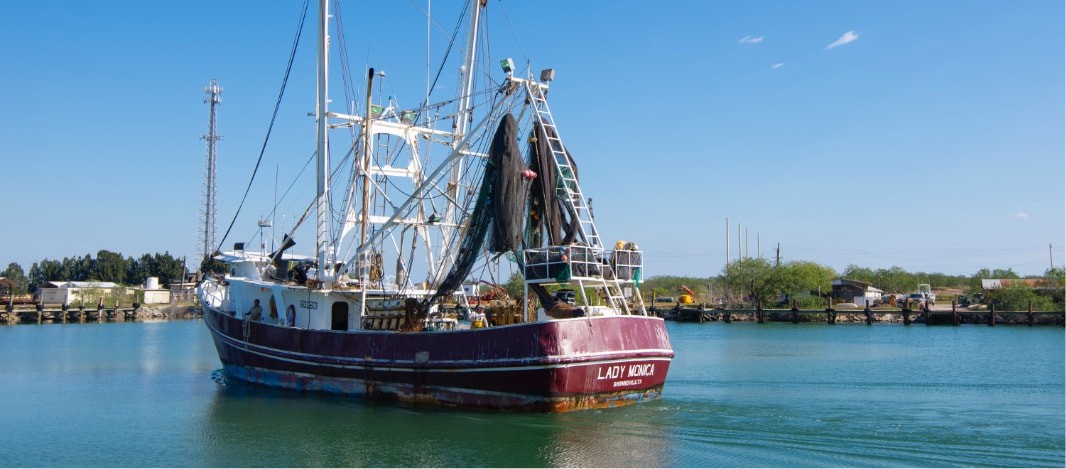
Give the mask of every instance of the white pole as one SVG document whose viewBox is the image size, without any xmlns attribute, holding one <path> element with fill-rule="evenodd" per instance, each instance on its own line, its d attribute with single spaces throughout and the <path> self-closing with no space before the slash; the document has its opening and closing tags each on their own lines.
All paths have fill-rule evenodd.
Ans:
<svg viewBox="0 0 1066 469">
<path fill-rule="evenodd" d="M 317 84 L 317 95 L 318 99 L 316 116 L 317 126 L 316 131 L 317 137 L 316 220 L 316 255 L 318 262 L 318 280 L 324 284 L 331 283 L 333 275 L 330 258 L 330 249 L 328 243 L 328 221 L 329 213 L 328 200 L 330 163 L 329 163 L 327 130 L 328 72 L 329 39 L 328 34 L 328 0 L 320 0 Z"/>
</svg>

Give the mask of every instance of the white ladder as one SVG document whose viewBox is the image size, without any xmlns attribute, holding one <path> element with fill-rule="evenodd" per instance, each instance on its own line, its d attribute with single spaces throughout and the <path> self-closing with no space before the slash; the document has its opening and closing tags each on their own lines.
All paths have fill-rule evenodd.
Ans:
<svg viewBox="0 0 1066 469">
<path fill-rule="evenodd" d="M 610 305 L 621 310 L 626 314 L 632 314 L 617 278 L 611 280 L 604 279 L 604 288 Z"/>
<path fill-rule="evenodd" d="M 593 220 L 591 211 L 580 189 L 577 179 L 559 135 L 547 103 L 543 86 L 531 81 L 525 81 L 525 86 L 529 97 L 537 116 L 537 120 L 546 137 L 555 162 L 560 183 L 556 193 L 565 199 L 577 215 L 578 227 L 580 236 L 593 248 L 602 248 L 602 244 Z"/>
<path fill-rule="evenodd" d="M 583 299 L 585 294 L 585 288 L 590 287 L 594 289 L 600 288 L 605 294 L 607 305 L 617 310 L 621 311 L 621 314 L 629 315 L 634 313 L 630 310 L 629 305 L 624 296 L 620 282 L 616 279 L 610 280 L 601 277 L 598 282 L 594 282 L 587 284 L 582 279 L 577 279 L 578 287 Z M 586 299 L 582 300 L 587 304 L 593 304 Z"/>
</svg>

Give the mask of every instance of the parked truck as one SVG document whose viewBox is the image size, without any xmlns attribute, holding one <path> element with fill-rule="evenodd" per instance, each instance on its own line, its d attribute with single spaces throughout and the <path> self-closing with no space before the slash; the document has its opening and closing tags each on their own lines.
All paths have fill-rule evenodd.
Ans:
<svg viewBox="0 0 1066 469">
<path fill-rule="evenodd" d="M 917 293 L 921 294 L 925 301 L 931 306 L 935 304 L 935 294 L 932 292 L 930 284 L 919 284 Z"/>
</svg>

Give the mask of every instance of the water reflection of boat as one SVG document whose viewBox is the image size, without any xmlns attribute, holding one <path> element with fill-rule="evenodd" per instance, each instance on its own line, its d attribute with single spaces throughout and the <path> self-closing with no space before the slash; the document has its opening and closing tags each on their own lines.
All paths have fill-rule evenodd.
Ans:
<svg viewBox="0 0 1066 469">
<path fill-rule="evenodd" d="M 294 396 L 292 392 L 235 382 L 226 377 L 202 417 L 202 426 L 190 433 L 198 440 L 188 453 L 189 465 L 201 467 L 450 467 L 476 466 L 493 467 L 662 467 L 675 466 L 676 439 L 670 419 L 655 418 L 664 412 L 661 405 L 639 406 L 608 412 L 581 412 L 562 414 L 524 413 L 480 413 L 438 408 L 411 408 L 404 406 L 367 406 L 343 397 L 324 395 L 312 397 Z M 234 440 L 236 435 L 241 444 L 219 444 Z"/>
<path fill-rule="evenodd" d="M 370 101 L 374 70 L 367 74 L 367 96 L 362 116 L 328 111 L 329 1 L 321 0 L 319 16 L 319 99 L 317 111 L 316 256 L 286 255 L 294 243 L 287 235 L 276 252 L 249 252 L 240 245 L 218 257 L 229 266 L 224 278 L 206 277 L 197 288 L 205 316 L 226 375 L 244 381 L 285 388 L 454 406 L 555 412 L 625 405 L 659 398 L 673 354 L 663 320 L 648 314 L 639 297 L 644 255 L 631 242 L 605 248 L 578 180 L 576 164 L 563 144 L 546 99 L 554 71 L 518 74 L 509 58 L 502 63 L 505 76 L 498 80 L 476 64 L 485 2 L 473 1 L 469 8 L 470 27 L 462 67 L 461 96 L 407 110 Z M 448 305 L 464 300 L 456 291 L 465 283 L 505 278 L 508 268 L 522 279 L 524 300 L 494 305 L 486 327 L 462 327 L 448 316 Z M 348 177 L 331 177 L 329 129 L 340 127 L 351 136 Z M 576 291 L 573 305 L 550 294 L 556 287 Z M 432 166 L 428 157 L 435 146 L 448 155 Z M 518 144 L 520 137 L 530 143 L 525 155 Z M 489 82 L 479 92 L 475 78 Z M 424 266 L 416 269 L 414 259 L 425 258 Z M 455 112 L 445 117 L 439 114 L 452 106 Z M 396 265 L 394 276 L 385 273 L 389 265 Z M 424 272 L 426 281 L 412 281 Z"/>
</svg>

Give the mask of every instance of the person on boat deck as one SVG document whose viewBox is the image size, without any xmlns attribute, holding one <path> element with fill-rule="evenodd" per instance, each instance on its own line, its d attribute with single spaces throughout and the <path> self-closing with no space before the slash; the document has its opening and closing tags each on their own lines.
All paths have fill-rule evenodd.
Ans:
<svg viewBox="0 0 1066 469">
<path fill-rule="evenodd" d="M 471 326 L 472 329 L 482 328 L 487 327 L 487 323 L 485 315 L 481 308 L 477 308 L 470 318 Z"/>
<path fill-rule="evenodd" d="M 262 308 L 258 299 L 254 299 L 254 304 L 245 316 L 254 321 L 259 321 L 262 316 Z"/>
</svg>

